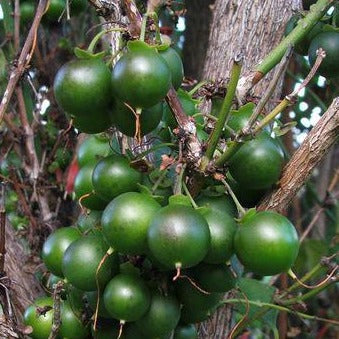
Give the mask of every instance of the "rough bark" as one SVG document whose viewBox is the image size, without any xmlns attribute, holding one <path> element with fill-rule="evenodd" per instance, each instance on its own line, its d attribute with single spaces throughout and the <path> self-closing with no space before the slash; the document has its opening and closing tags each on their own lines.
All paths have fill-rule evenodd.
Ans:
<svg viewBox="0 0 339 339">
<path fill-rule="evenodd" d="M 203 72 L 204 62 L 207 50 L 206 47 L 208 44 L 209 32 L 212 14 L 212 6 L 215 0 L 197 0 L 186 2 L 187 13 L 185 17 L 186 30 L 185 31 L 185 40 L 183 54 L 184 67 L 185 71 L 185 76 L 200 80 Z"/>
<path fill-rule="evenodd" d="M 12 226 L 7 223 L 6 228 L 6 243 L 5 266 L 4 270 L 5 275 L 1 277 L 1 303 L 4 309 L 4 314 L 0 319 L 0 338 L 21 338 L 23 329 L 21 318 L 27 306 L 31 304 L 35 298 L 43 293 L 43 289 L 35 275 L 37 268 L 37 261 L 27 255 L 27 251 L 19 240 L 19 236 L 15 232 Z"/>
<path fill-rule="evenodd" d="M 300 8 L 300 4 L 298 0 L 281 0 L 273 1 L 269 0 L 257 1 L 240 0 L 238 1 L 221 1 L 217 0 L 214 7 L 209 42 L 203 76 L 206 79 L 216 80 L 221 78 L 224 79 L 228 77 L 230 69 L 230 65 L 233 58 L 241 53 L 244 57 L 242 74 L 245 75 L 267 55 L 270 50 L 279 43 L 284 31 L 285 24 L 292 14 L 292 10 Z M 271 80 L 273 72 L 270 72 L 260 83 L 253 88 L 252 93 L 255 96 L 261 96 Z M 274 100 L 280 97 L 281 90 L 279 85 L 273 99 Z"/>
<path fill-rule="evenodd" d="M 313 128 L 297 151 L 295 153 L 283 170 L 282 176 L 279 182 L 278 188 L 272 191 L 272 193 L 265 198 L 258 207 L 259 210 L 272 209 L 278 212 L 283 213 L 286 209 L 293 198 L 307 179 L 315 167 L 320 163 L 331 147 L 338 139 L 339 125 L 339 97 L 336 97 L 328 109 L 319 121 Z"/>
<path fill-rule="evenodd" d="M 241 53 L 244 57 L 243 62 L 242 75 L 248 74 L 269 51 L 280 42 L 284 29 L 286 23 L 292 14 L 293 9 L 299 9 L 301 4 L 299 0 L 281 0 L 273 1 L 269 0 L 255 1 L 241 0 L 237 1 L 227 0 L 216 0 L 214 6 L 208 48 L 204 65 L 203 78 L 212 80 L 225 79 L 229 77 L 231 61 Z M 230 331 L 229 327 L 230 323 L 219 323 L 215 326 L 215 320 L 221 318 L 230 319 L 231 307 L 223 307 L 217 311 L 213 317 L 207 324 L 208 332 L 211 333 L 210 338 L 220 339 L 228 337 Z M 255 96 L 261 97 L 272 78 L 274 71 L 271 72 L 253 88 L 251 94 Z M 271 103 L 279 99 L 281 95 L 282 86 L 282 78 L 271 99 Z"/>
</svg>

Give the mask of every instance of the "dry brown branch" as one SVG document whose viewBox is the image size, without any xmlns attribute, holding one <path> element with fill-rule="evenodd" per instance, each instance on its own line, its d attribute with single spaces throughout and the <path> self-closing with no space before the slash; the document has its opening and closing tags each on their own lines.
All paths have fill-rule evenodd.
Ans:
<svg viewBox="0 0 339 339">
<path fill-rule="evenodd" d="M 16 65 L 12 71 L 10 75 L 8 83 L 2 99 L 0 105 L 0 122 L 1 122 L 14 92 L 16 86 L 21 77 L 25 71 L 31 60 L 35 47 L 37 36 L 37 31 L 42 17 L 46 9 L 49 0 L 40 0 L 36 11 L 34 19 L 26 40 L 22 49 Z"/>
<path fill-rule="evenodd" d="M 310 132 L 302 144 L 284 168 L 282 174 L 278 187 L 272 191 L 269 195 L 265 197 L 258 207 L 259 210 L 263 210 L 272 209 L 280 213 L 285 211 L 295 195 L 306 181 L 315 167 L 319 164 L 330 148 L 337 140 L 339 128 L 339 98 L 337 96 L 319 121 Z"/>
</svg>

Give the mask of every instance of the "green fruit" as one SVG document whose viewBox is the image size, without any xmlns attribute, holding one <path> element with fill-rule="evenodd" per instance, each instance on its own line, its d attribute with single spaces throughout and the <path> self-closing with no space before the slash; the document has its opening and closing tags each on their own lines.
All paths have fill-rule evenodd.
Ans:
<svg viewBox="0 0 339 339">
<path fill-rule="evenodd" d="M 102 221 L 103 233 L 110 245 L 119 252 L 126 254 L 144 254 L 147 250 L 147 234 L 150 222 L 154 215 L 161 207 L 159 203 L 149 196 L 135 192 L 128 192 L 120 195 L 111 201 L 103 212 Z"/>
<path fill-rule="evenodd" d="M 189 309 L 194 310 L 207 310 L 217 305 L 221 299 L 223 295 L 222 293 L 206 293 L 201 288 L 200 292 L 197 287 L 192 285 L 190 281 L 186 279 L 178 279 L 175 283 L 175 291 L 179 301 L 182 304 Z"/>
<path fill-rule="evenodd" d="M 77 15 L 81 12 L 85 10 L 87 5 L 87 0 L 72 0 L 70 3 L 70 7 L 71 15 Z"/>
<path fill-rule="evenodd" d="M 128 50 L 119 60 L 115 65 L 112 72 L 112 81 L 113 93 L 123 102 L 127 103 L 134 108 L 147 108 L 152 106 L 164 99 L 171 85 L 171 73 L 166 62 L 156 51 L 140 41 L 130 41 L 128 44 Z"/>
<path fill-rule="evenodd" d="M 225 264 L 212 265 L 212 264 L 201 263 L 190 270 L 193 277 L 193 279 L 197 284 L 200 287 L 205 291 L 210 292 L 216 292 L 220 293 L 230 291 L 235 285 L 235 279 L 229 267 Z"/>
<path fill-rule="evenodd" d="M 61 277 L 59 277 L 51 273 L 49 274 L 48 275 L 47 280 L 43 280 L 43 284 L 46 289 L 48 294 L 52 294 L 55 286 L 58 282 L 63 280 L 63 278 Z"/>
<path fill-rule="evenodd" d="M 240 185 L 250 189 L 255 189 L 257 190 L 270 188 L 279 179 L 284 160 L 281 151 L 271 137 L 267 133 L 262 133 L 256 138 L 247 142 L 243 145 L 241 147 L 230 160 L 229 169 L 232 176 Z"/>
<path fill-rule="evenodd" d="M 94 169 L 92 177 L 92 181 L 95 192 L 104 200 L 109 201 L 123 193 L 137 190 L 138 186 L 137 185 L 141 180 L 141 173 L 130 166 L 128 159 L 120 155 L 111 155 L 104 158 L 98 162 Z"/>
<path fill-rule="evenodd" d="M 184 71 L 183 64 L 181 58 L 174 48 L 168 47 L 167 49 L 163 50 L 159 50 L 159 54 L 164 58 L 171 72 L 172 84 L 175 90 L 176 90 L 181 86 L 184 76 Z"/>
<path fill-rule="evenodd" d="M 237 214 L 237 209 L 234 203 L 232 198 L 228 195 L 223 194 L 214 196 L 212 195 L 200 194 L 195 200 L 195 201 L 198 205 L 199 206 L 204 206 L 209 208 L 213 211 L 220 212 L 228 215 L 229 216 L 236 216 Z"/>
<path fill-rule="evenodd" d="M 33 20 L 35 12 L 35 6 L 33 3 L 29 2 L 24 2 L 20 4 L 20 17 L 21 23 L 25 25 L 26 24 L 30 23 Z"/>
<path fill-rule="evenodd" d="M 75 179 L 74 186 L 74 191 L 77 199 L 80 200 L 81 205 L 87 208 L 95 210 L 102 210 L 107 206 L 108 201 L 101 198 L 94 191 L 92 180 L 92 175 L 96 164 L 88 164 L 82 167 L 81 167 Z"/>
<path fill-rule="evenodd" d="M 90 230 L 101 229 L 101 221 L 102 211 L 97 211 L 93 210 L 88 213 L 87 213 L 80 215 L 77 221 L 77 226 L 81 233 L 86 233 L 90 231 Z"/>
<path fill-rule="evenodd" d="M 112 124 L 108 110 L 104 110 L 102 111 L 98 110 L 95 114 L 88 114 L 84 116 L 79 116 L 71 115 L 68 120 L 73 119 L 73 126 L 81 132 L 89 134 L 95 134 L 100 133 L 105 131 L 112 126 Z"/>
<path fill-rule="evenodd" d="M 117 256 L 113 253 L 106 258 L 103 263 L 101 261 L 106 254 L 109 247 L 108 245 L 100 234 L 85 236 L 77 240 L 70 245 L 63 256 L 62 267 L 63 273 L 69 282 L 77 288 L 86 291 L 93 291 L 97 289 L 97 281 L 102 288 L 118 270 Z M 97 272 L 100 262 L 102 264 L 97 275 Z"/>
<path fill-rule="evenodd" d="M 110 113 L 111 121 L 114 126 L 122 133 L 130 137 L 134 137 L 136 133 L 136 118 L 134 113 L 127 106 L 122 103 L 117 101 L 113 109 Z M 163 112 L 163 108 L 162 103 L 158 103 L 151 107 L 142 110 L 140 115 L 140 119 L 141 137 L 149 133 L 155 129 L 159 124 L 161 120 Z"/>
<path fill-rule="evenodd" d="M 324 49 L 326 53 L 326 57 L 323 60 L 318 70 L 318 73 L 326 77 L 331 78 L 335 78 L 339 76 L 339 66 L 338 62 L 339 56 L 339 32 L 335 31 L 326 31 L 328 32 L 323 32 L 317 35 L 312 41 L 308 52 L 310 63 L 313 66 L 317 58 L 316 51 L 320 48 Z"/>
<path fill-rule="evenodd" d="M 81 318 L 81 314 L 86 306 L 84 302 L 84 291 L 81 290 L 77 288 L 70 284 L 66 284 L 66 298 L 62 299 L 66 299 L 68 303 L 71 307 L 74 313 L 75 312 L 78 316 L 78 318 Z"/>
<path fill-rule="evenodd" d="M 58 276 L 63 277 L 62 268 L 62 260 L 64 253 L 70 245 L 70 244 L 81 237 L 81 234 L 76 228 L 68 227 L 58 229 L 50 234 L 46 240 L 43 245 L 42 252 L 42 259 L 49 271 Z"/>
<path fill-rule="evenodd" d="M 184 268 L 193 266 L 200 262 L 206 255 L 210 246 L 210 233 L 208 225 L 204 217 L 192 208 L 187 206 L 179 205 L 170 205 L 160 209 L 153 218 L 149 227 L 148 234 L 148 244 L 151 252 L 158 261 L 169 268 Z"/>
<path fill-rule="evenodd" d="M 230 258 L 234 252 L 233 241 L 237 226 L 234 219 L 225 213 L 222 213 L 218 211 L 209 210 L 208 212 L 203 213 L 209 227 L 211 237 L 210 246 L 208 252 L 203 261 L 209 263 L 215 264 L 219 263 L 223 263 L 230 259 Z"/>
<path fill-rule="evenodd" d="M 313 38 L 322 31 L 324 24 L 321 22 L 317 22 L 313 27 L 302 40 L 301 40 L 294 46 L 297 53 L 301 55 L 307 55 L 310 44 Z M 287 36 L 297 25 L 299 20 L 303 18 L 304 17 L 300 14 L 294 14 L 289 20 L 286 25 L 285 32 L 285 36 Z"/>
<path fill-rule="evenodd" d="M 198 309 L 192 308 L 185 306 L 182 307 L 180 322 L 181 324 L 185 324 L 198 323 L 203 322 L 207 320 L 212 316 L 215 311 L 215 307 L 213 307 L 209 309 Z"/>
<path fill-rule="evenodd" d="M 49 6 L 47 11 L 44 16 L 44 19 L 51 23 L 57 23 L 62 14 L 65 9 L 65 0 L 50 0 Z"/>
<path fill-rule="evenodd" d="M 180 325 L 175 329 L 173 339 L 198 339 L 198 334 L 196 328 L 194 324 L 190 324 L 186 325 Z"/>
<path fill-rule="evenodd" d="M 52 328 L 53 316 L 54 313 L 53 308 L 53 299 L 49 297 L 40 297 L 34 301 L 34 303 L 27 308 L 24 313 L 24 324 L 27 326 L 31 326 L 33 331 L 30 335 L 31 338 L 36 339 L 46 339 L 48 338 Z"/>
<path fill-rule="evenodd" d="M 178 301 L 175 297 L 169 295 L 165 296 L 153 291 L 150 306 L 148 310 L 140 319 L 136 321 L 136 325 L 142 333 L 146 336 L 151 338 L 160 336 L 165 335 L 173 330 L 177 325 L 179 321 L 180 317 L 180 305 Z"/>
<path fill-rule="evenodd" d="M 110 73 L 109 69 L 104 62 L 98 59 L 79 59 L 67 63 L 60 68 L 57 73 L 54 82 L 54 91 L 57 102 L 62 109 L 68 113 L 77 117 L 86 119 L 87 116 L 97 117 L 98 112 L 106 112 L 108 107 L 111 102 L 111 88 Z"/>
<path fill-rule="evenodd" d="M 103 297 L 106 308 L 113 318 L 123 321 L 135 321 L 142 317 L 146 313 L 150 306 L 151 300 L 151 295 L 149 289 L 141 278 L 133 275 L 121 274 L 117 274 L 108 284 L 105 289 Z"/>
<path fill-rule="evenodd" d="M 96 311 L 97 304 L 98 298 L 98 291 L 91 291 L 85 293 L 86 299 L 88 303 L 89 308 L 94 312 Z M 103 294 L 101 294 L 99 299 L 98 316 L 104 318 L 111 318 L 111 316 L 107 309 L 106 309 L 103 298 Z"/>
<path fill-rule="evenodd" d="M 82 142 L 77 151 L 77 158 L 79 166 L 82 167 L 88 164 L 95 163 L 112 153 L 112 150 L 109 143 L 109 139 L 103 135 L 93 135 L 88 137 Z"/>
<path fill-rule="evenodd" d="M 61 324 L 59 330 L 59 335 L 64 338 L 71 339 L 77 339 L 88 338 L 89 334 L 89 326 L 85 326 L 80 320 L 81 318 L 81 314 L 75 314 L 71 306 L 68 302 L 63 302 L 60 309 L 61 315 L 60 320 L 61 318 Z"/>
<path fill-rule="evenodd" d="M 287 218 L 277 213 L 270 211 L 259 212 L 252 216 L 247 217 L 240 225 L 237 230 L 234 240 L 235 252 L 240 261 L 245 267 L 248 270 L 261 275 L 273 275 L 288 271 L 293 264 L 297 256 L 299 247 L 298 236 L 294 227 Z"/>
<path fill-rule="evenodd" d="M 117 338 L 119 334 L 119 330 L 120 326 L 118 321 L 111 319 L 104 319 L 98 318 L 96 326 L 96 331 L 92 325 L 91 331 L 92 337 L 95 339 L 108 339 Z M 121 338 L 121 339 L 125 338 L 124 335 L 125 331 L 125 327 L 124 325 L 123 332 Z"/>
</svg>

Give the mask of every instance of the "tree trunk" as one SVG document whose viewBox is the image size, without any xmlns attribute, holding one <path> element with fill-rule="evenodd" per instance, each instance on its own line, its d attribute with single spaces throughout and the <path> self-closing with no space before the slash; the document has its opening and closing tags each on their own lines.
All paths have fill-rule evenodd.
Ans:
<svg viewBox="0 0 339 339">
<path fill-rule="evenodd" d="M 194 1 L 187 1 L 186 5 L 187 11 L 185 18 L 186 29 L 185 32 L 185 41 L 183 53 L 183 57 L 185 73 L 185 76 L 200 80 L 202 76 L 208 41 L 213 4 L 215 0 L 196 0 Z"/>
<path fill-rule="evenodd" d="M 241 0 L 236 1 L 228 0 L 216 0 L 214 6 L 209 41 L 202 79 L 208 79 L 215 80 L 228 78 L 232 59 L 241 53 L 243 56 L 243 62 L 242 75 L 249 73 L 280 41 L 282 37 L 286 23 L 292 14 L 292 9 L 296 9 L 300 8 L 300 0 L 278 0 L 274 1 L 266 0 L 259 1 Z M 224 307 L 219 309 L 204 327 L 209 334 L 209 338 L 222 339 L 229 337 L 231 324 L 229 322 L 216 322 L 216 319 L 230 319 L 231 307 Z M 255 96 L 261 97 L 272 78 L 272 71 L 260 83 L 254 87 L 251 94 Z M 276 101 L 281 97 L 283 75 L 279 84 L 271 100 Z"/>
<path fill-rule="evenodd" d="M 212 18 L 212 24 L 210 34 L 206 60 L 204 66 L 203 78 L 213 80 L 224 79 L 229 76 L 230 68 L 232 59 L 240 54 L 243 56 L 243 63 L 242 76 L 248 73 L 281 41 L 286 23 L 292 14 L 292 10 L 300 8 L 300 0 L 278 0 L 274 1 L 268 0 L 256 1 L 242 0 L 236 1 L 226 0 L 228 1 L 217 0 L 215 3 Z M 261 96 L 271 80 L 273 71 L 271 72 L 251 91 L 254 96 Z M 281 91 L 281 86 L 277 86 L 277 91 L 272 99 L 275 100 L 280 97 Z"/>
</svg>

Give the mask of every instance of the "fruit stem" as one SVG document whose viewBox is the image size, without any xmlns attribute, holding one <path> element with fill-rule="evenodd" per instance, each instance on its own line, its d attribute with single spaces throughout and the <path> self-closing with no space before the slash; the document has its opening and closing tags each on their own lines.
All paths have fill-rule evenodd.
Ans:
<svg viewBox="0 0 339 339">
<path fill-rule="evenodd" d="M 268 114 L 261 120 L 255 128 L 253 132 L 254 135 L 261 131 L 264 127 L 270 123 L 273 119 L 287 107 L 293 103 L 302 89 L 305 88 L 314 76 L 317 70 L 321 64 L 326 55 L 325 51 L 320 47 L 317 52 L 317 58 L 312 68 L 307 76 L 304 80 L 293 92 L 288 95 Z"/>
<path fill-rule="evenodd" d="M 212 158 L 220 137 L 222 133 L 223 128 L 228 119 L 232 104 L 235 94 L 241 70 L 241 63 L 239 59 L 234 59 L 229 84 L 227 88 L 227 92 L 225 97 L 220 111 L 218 115 L 218 120 L 216 123 L 212 132 L 208 143 L 206 152 L 204 158 L 208 159 L 202 162 L 203 166 L 202 170 L 205 170 L 206 166 Z"/>
<path fill-rule="evenodd" d="M 175 281 L 181 276 L 181 268 L 182 264 L 181 263 L 177 263 L 175 264 L 176 270 L 176 274 L 173 278 L 172 280 Z"/>
<path fill-rule="evenodd" d="M 122 334 L 123 328 L 124 324 L 125 326 L 125 321 L 123 320 L 120 321 L 119 331 L 117 339 L 120 339 Z"/>
<path fill-rule="evenodd" d="M 148 13 L 145 13 L 142 18 L 142 22 L 141 27 L 140 36 L 139 40 L 144 42 L 145 41 L 146 27 L 148 17 Z"/>
<path fill-rule="evenodd" d="M 125 29 L 117 28 L 110 28 L 112 29 L 104 30 L 100 32 L 93 38 L 88 47 L 87 52 L 92 53 L 94 52 L 95 47 L 98 42 L 102 37 L 104 35 L 110 32 L 116 31 L 121 32 L 125 31 Z"/>
<path fill-rule="evenodd" d="M 241 216 L 245 215 L 246 211 L 242 206 L 229 185 L 226 181 L 226 180 L 222 178 L 220 179 L 223 184 L 233 200 L 236 206 L 238 211 L 239 217 L 243 217 Z"/>
<path fill-rule="evenodd" d="M 98 277 L 99 273 L 100 270 L 106 260 L 114 251 L 115 250 L 111 247 L 109 247 L 105 254 L 100 261 L 96 270 L 96 274 L 95 276 L 97 288 L 98 295 L 97 298 L 96 307 L 94 316 L 94 320 L 93 327 L 95 331 L 96 329 L 96 328 L 98 316 L 100 301 L 100 286 Z"/>
<path fill-rule="evenodd" d="M 182 183 L 185 194 L 188 196 L 193 207 L 196 209 L 199 207 L 194 200 L 188 189 L 188 188 L 185 182 L 183 181 Z"/>
<path fill-rule="evenodd" d="M 158 144 L 143 152 L 137 155 L 139 156 L 134 160 L 136 160 L 141 159 L 145 157 L 145 156 L 158 150 L 159 149 L 166 147 L 173 147 L 176 145 L 173 143 L 160 143 L 162 144 Z"/>
<path fill-rule="evenodd" d="M 323 280 L 319 283 L 315 285 L 311 286 L 306 284 L 304 284 L 304 282 L 300 280 L 292 270 L 293 269 L 289 269 L 288 274 L 293 280 L 297 281 L 298 284 L 305 288 L 310 289 L 316 289 L 323 286 L 325 284 L 330 280 L 332 279 L 332 277 L 338 269 L 339 267 L 338 265 L 336 265 L 328 276 Z"/>
<path fill-rule="evenodd" d="M 228 300 L 224 300 L 221 304 L 248 304 L 260 307 L 266 307 L 279 310 L 280 311 L 284 311 L 288 313 L 295 314 L 305 319 L 307 319 L 326 322 L 334 324 L 339 325 L 339 322 L 336 320 L 322 318 L 315 316 L 296 311 L 296 310 L 292 309 L 282 306 L 270 303 L 263 302 L 246 299 L 226 299 Z"/>
<path fill-rule="evenodd" d="M 239 150 L 243 143 L 242 141 L 231 141 L 228 146 L 226 150 L 215 162 L 215 166 L 220 167 L 222 167 L 235 153 Z"/>
<path fill-rule="evenodd" d="M 175 182 L 173 190 L 174 194 L 174 195 L 178 195 L 182 194 L 183 179 L 184 171 L 185 173 L 186 164 L 181 164 L 181 167 L 180 172 L 177 176 Z"/>
<path fill-rule="evenodd" d="M 308 14 L 302 19 L 298 23 L 296 27 L 280 42 L 278 46 L 273 49 L 268 55 L 257 67 L 255 71 L 261 74 L 261 78 L 265 75 L 274 67 L 278 64 L 283 57 L 287 50 L 291 45 L 293 46 L 302 40 L 312 28 L 322 17 L 326 13 L 328 9 L 335 0 L 318 0 L 316 4 L 312 5 L 310 10 Z"/>
<path fill-rule="evenodd" d="M 159 176 L 158 178 L 153 185 L 151 189 L 151 192 L 154 194 L 156 190 L 162 181 L 163 181 L 167 174 L 167 170 L 163 170 Z"/>
<path fill-rule="evenodd" d="M 157 13 L 153 11 L 154 12 L 149 12 L 149 14 L 153 20 L 153 23 L 155 27 L 155 37 L 157 45 L 162 43 L 160 32 L 159 23 L 159 19 Z"/>
<path fill-rule="evenodd" d="M 187 93 L 191 96 L 202 87 L 208 83 L 207 81 L 202 81 L 200 82 Z"/>
</svg>

